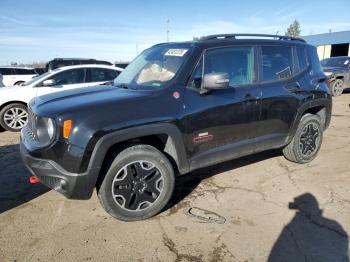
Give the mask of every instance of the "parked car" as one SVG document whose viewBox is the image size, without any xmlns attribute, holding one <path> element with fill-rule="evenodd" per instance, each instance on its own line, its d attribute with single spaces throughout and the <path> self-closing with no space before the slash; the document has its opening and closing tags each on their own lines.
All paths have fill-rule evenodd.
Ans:
<svg viewBox="0 0 350 262">
<path fill-rule="evenodd" d="M 3 81 L 3 77 L 1 73 L 0 74 L 0 87 L 4 87 Z"/>
<path fill-rule="evenodd" d="M 39 75 L 41 75 L 47 72 L 46 68 L 34 68 L 35 72 Z"/>
<path fill-rule="evenodd" d="M 331 92 L 333 96 L 340 96 L 345 88 L 349 88 L 350 86 L 350 57 L 348 56 L 343 56 L 339 57 L 333 57 L 325 59 L 321 61 L 321 65 L 325 73 L 329 78 L 331 82 Z"/>
<path fill-rule="evenodd" d="M 23 84 L 24 82 L 28 81 L 34 77 L 38 75 L 33 68 L 12 67 L 0 67 L 0 74 L 2 74 L 3 78 L 3 84 L 6 86 L 11 86 Z"/>
<path fill-rule="evenodd" d="M 119 67 L 124 69 L 130 64 L 128 63 L 115 63 L 114 65 L 117 67 Z"/>
<path fill-rule="evenodd" d="M 106 61 L 93 59 L 73 58 L 55 58 L 47 63 L 46 66 L 46 71 L 50 71 L 61 67 L 75 65 L 93 64 L 104 65 L 114 65 L 111 63 Z"/>
<path fill-rule="evenodd" d="M 65 90 L 98 85 L 112 80 L 118 76 L 122 69 L 113 66 L 95 65 L 81 65 L 75 66 L 62 67 L 34 78 L 20 86 L 0 88 L 0 123 L 3 128 L 9 131 L 20 131 L 27 122 L 28 118 L 27 103 L 34 97 Z"/>
<path fill-rule="evenodd" d="M 148 218 L 158 213 L 165 207 L 172 195 L 176 176 L 225 161 L 270 149 L 281 149 L 286 158 L 296 163 L 307 163 L 315 158 L 321 146 L 323 133 L 330 123 L 332 102 L 326 76 L 322 71 L 315 47 L 298 38 L 270 35 L 214 35 L 190 42 L 158 44 L 142 52 L 114 81 L 114 86 L 94 87 L 51 94 L 33 99 L 29 104 L 29 124 L 21 131 L 21 156 L 33 175 L 32 181 L 39 179 L 42 183 L 72 199 L 89 199 L 95 187 L 102 206 L 113 217 L 129 221 Z"/>
</svg>

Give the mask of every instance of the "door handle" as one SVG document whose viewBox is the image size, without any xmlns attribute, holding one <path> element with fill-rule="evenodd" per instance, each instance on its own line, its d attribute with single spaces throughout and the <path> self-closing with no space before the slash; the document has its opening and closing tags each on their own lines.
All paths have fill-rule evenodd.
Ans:
<svg viewBox="0 0 350 262">
<path fill-rule="evenodd" d="M 298 82 L 294 82 L 296 83 L 288 84 L 285 86 L 284 85 L 284 89 L 285 89 L 290 92 L 296 92 L 300 91 L 301 87 L 300 89 L 300 84 Z"/>
</svg>

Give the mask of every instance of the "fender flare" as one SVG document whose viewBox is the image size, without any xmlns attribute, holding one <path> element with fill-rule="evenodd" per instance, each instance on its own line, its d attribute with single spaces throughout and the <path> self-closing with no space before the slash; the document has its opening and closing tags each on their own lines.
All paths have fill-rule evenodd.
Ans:
<svg viewBox="0 0 350 262">
<path fill-rule="evenodd" d="M 105 158 L 107 151 L 114 145 L 118 143 L 132 139 L 136 139 L 140 137 L 152 135 L 157 135 L 164 134 L 168 136 L 165 147 L 165 152 L 172 156 L 176 163 L 178 167 L 180 174 L 188 173 L 189 169 L 189 164 L 181 132 L 175 125 L 168 123 L 162 123 L 160 124 L 150 124 L 142 126 L 138 126 L 124 129 L 112 132 L 103 136 L 99 139 L 95 145 L 88 164 L 88 169 L 96 168 L 101 168 L 103 162 Z"/>
<path fill-rule="evenodd" d="M 298 127 L 300 120 L 306 111 L 313 108 L 319 107 L 321 106 L 325 108 L 326 112 L 325 118 L 324 121 L 324 130 L 327 129 L 330 123 L 332 107 L 332 100 L 329 98 L 319 98 L 305 103 L 301 105 L 297 112 L 292 125 L 289 131 L 289 133 L 286 139 L 286 144 L 288 144 L 294 136 Z"/>
</svg>

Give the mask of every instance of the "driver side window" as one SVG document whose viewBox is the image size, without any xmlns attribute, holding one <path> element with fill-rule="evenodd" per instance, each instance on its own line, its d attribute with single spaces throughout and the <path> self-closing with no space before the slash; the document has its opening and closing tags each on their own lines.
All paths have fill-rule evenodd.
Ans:
<svg viewBox="0 0 350 262">
<path fill-rule="evenodd" d="M 75 84 L 84 83 L 85 81 L 85 69 L 81 68 L 82 69 L 74 69 L 68 70 L 58 73 L 50 78 L 46 79 L 47 80 L 53 80 L 55 86 L 56 85 L 64 85 Z"/>
<path fill-rule="evenodd" d="M 197 65 L 194 71 L 189 83 L 189 87 L 199 89 L 201 88 L 203 73 L 204 69 L 204 74 L 213 73 L 227 73 L 230 78 L 229 86 L 232 87 L 240 85 L 244 85 L 253 83 L 254 73 L 254 56 L 253 47 L 241 47 L 232 47 L 218 48 L 207 50 Z M 203 59 L 204 61 L 204 68 L 203 65 Z"/>
</svg>

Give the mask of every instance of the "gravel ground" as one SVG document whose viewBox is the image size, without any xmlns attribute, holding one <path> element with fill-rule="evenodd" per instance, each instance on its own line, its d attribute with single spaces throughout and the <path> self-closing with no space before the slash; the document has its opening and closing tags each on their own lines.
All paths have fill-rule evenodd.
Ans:
<svg viewBox="0 0 350 262">
<path fill-rule="evenodd" d="M 333 117 L 330 128 L 325 132 L 323 144 L 319 155 L 312 163 L 300 165 L 289 162 L 277 151 L 270 151 L 224 163 L 213 167 L 200 170 L 180 178 L 177 182 L 175 195 L 167 210 L 155 217 L 146 221 L 125 223 L 114 219 L 107 215 L 99 204 L 96 194 L 88 201 L 69 200 L 39 184 L 29 185 L 27 181 L 29 175 L 20 159 L 18 151 L 19 134 L 0 132 L 0 261 L 183 261 L 348 261 L 349 253 L 348 233 L 350 229 L 350 92 L 334 99 Z"/>
</svg>

